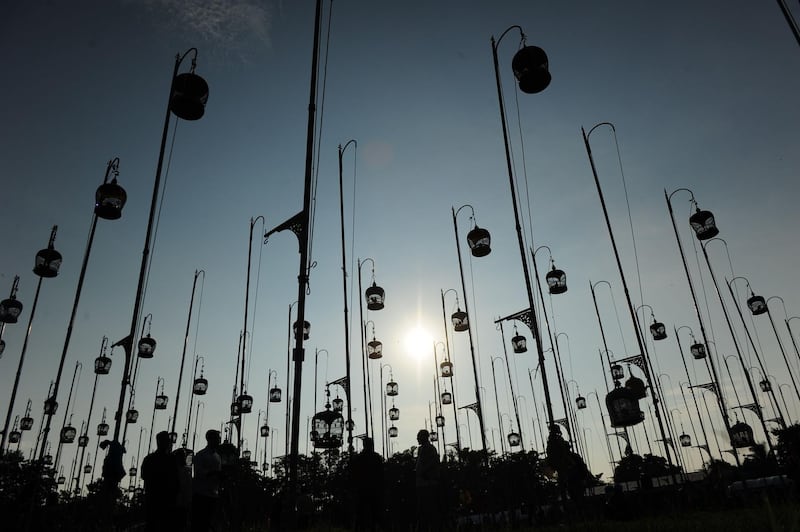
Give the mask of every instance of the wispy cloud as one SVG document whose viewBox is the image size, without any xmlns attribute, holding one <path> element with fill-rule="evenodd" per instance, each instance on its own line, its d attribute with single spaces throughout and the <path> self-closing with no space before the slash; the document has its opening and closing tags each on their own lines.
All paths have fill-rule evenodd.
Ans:
<svg viewBox="0 0 800 532">
<path fill-rule="evenodd" d="M 271 1 L 262 0 L 145 0 L 138 5 L 145 5 L 148 9 L 158 12 L 159 18 L 172 31 L 178 31 L 193 34 L 193 38 L 198 38 L 225 52 L 241 53 L 255 45 L 269 46 L 272 17 Z"/>
</svg>

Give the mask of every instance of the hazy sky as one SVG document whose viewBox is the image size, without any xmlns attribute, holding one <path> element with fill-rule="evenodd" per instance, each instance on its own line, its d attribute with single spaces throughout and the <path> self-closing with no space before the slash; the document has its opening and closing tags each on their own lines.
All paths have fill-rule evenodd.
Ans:
<svg viewBox="0 0 800 532">
<path fill-rule="evenodd" d="M 606 395 L 597 350 L 603 348 L 588 282 L 610 281 L 597 289 L 610 349 L 619 358 L 638 352 L 580 130 L 608 120 L 616 125 L 636 241 L 637 268 L 615 146 L 608 128 L 598 128 L 592 136 L 593 150 L 635 305 L 650 304 L 671 335 L 651 352 L 657 373 L 665 373 L 666 400 L 680 431 L 691 431 L 677 386 L 685 377 L 671 327 L 687 324 L 700 335 L 664 199 L 664 189 L 691 188 L 702 207 L 713 211 L 729 249 L 735 274 L 747 276 L 758 294 L 783 296 L 790 316 L 800 314 L 797 282 L 798 110 L 800 51 L 776 4 L 738 1 L 678 2 L 375 2 L 342 0 L 333 4 L 324 97 L 317 116 L 322 125 L 311 276 L 306 315 L 312 326 L 304 369 L 301 432 L 313 410 L 314 349 L 320 349 L 319 384 L 345 375 L 336 146 L 357 139 L 344 158 L 349 286 L 357 284 L 356 258 L 374 258 L 376 282 L 386 289 L 386 309 L 368 314 L 400 389 L 397 451 L 412 446 L 432 400 L 432 348 L 411 353 L 405 339 L 418 326 L 436 341 L 444 341 L 440 290 L 460 287 L 450 207 L 472 204 L 478 224 L 492 232 L 492 254 L 470 261 L 464 236 L 471 226 L 467 208 L 458 219 L 490 444 L 510 427 L 498 428 L 489 360 L 503 351 L 494 320 L 527 307 L 507 176 L 489 39 L 516 23 L 549 55 L 552 84 L 538 96 L 515 92 L 510 63 L 520 41 L 513 31 L 502 41 L 499 53 L 527 246 L 549 245 L 557 266 L 568 273 L 569 292 L 545 300 L 560 341 L 565 375 L 587 393 Z M 111 158 L 120 157 L 120 182 L 130 198 L 120 221 L 100 221 L 59 393 L 52 442 L 62 423 L 75 361 L 84 363 L 72 421 L 77 428 L 85 418 L 102 336 L 120 340 L 129 328 L 174 54 L 198 47 L 197 71 L 211 86 L 205 118 L 177 125 L 143 313 L 151 313 L 157 356 L 141 365 L 136 404 L 142 414 L 139 425 L 129 427 L 126 466 L 135 453 L 140 426 L 148 429 L 157 376 L 164 377 L 172 411 L 194 270 L 206 271 L 201 303 L 196 298 L 178 426 L 185 425 L 192 356 L 202 354 L 210 383 L 201 430 L 214 427 L 228 414 L 239 334 L 243 327 L 249 218 L 264 215 L 267 230 L 301 210 L 314 1 L 148 1 L 20 2 L 6 9 L 0 27 L 5 81 L 0 88 L 3 249 L 0 276 L 3 298 L 18 273 L 24 316 L 5 330 L 6 349 L 0 361 L 0 412 L 5 416 L 37 280 L 31 269 L 36 251 L 46 246 L 52 224 L 59 226 L 56 248 L 65 256 L 60 276 L 44 280 L 14 412 L 21 415 L 30 397 L 37 428 L 48 384 L 55 377 L 92 215 L 93 195 Z M 261 250 L 255 237 L 251 302 L 249 391 L 264 409 L 268 369 L 277 369 L 281 388 L 285 388 L 288 310 L 297 295 L 297 242 L 290 232 L 275 234 Z M 526 447 L 539 440 L 527 372 L 536 363 L 532 340 L 529 352 L 511 360 L 515 391 L 520 394 Z M 466 335 L 451 334 L 459 406 L 476 400 Z M 610 471 L 595 400 L 580 414 L 594 471 Z M 708 276 L 697 287 L 720 354 L 732 355 L 732 344 Z M 116 349 L 111 376 L 101 377 L 92 421 L 90 451 L 103 406 L 113 418 L 122 365 L 122 350 Z M 754 326 L 769 369 L 782 384 L 791 382 L 765 317 Z M 693 272 L 700 264 L 688 225 L 689 195 L 681 192 L 673 197 L 677 220 Z M 356 433 L 364 430 L 360 363 L 352 364 Z M 285 402 L 270 411 L 270 425 L 278 429 L 274 455 L 283 454 Z M 708 247 L 719 276 L 733 277 L 722 244 Z M 358 361 L 358 299 L 350 300 L 354 361 Z M 498 371 L 500 409 L 511 414 L 505 371 Z M 783 386 L 792 422 L 800 415 L 792 388 Z M 256 413 L 246 419 L 248 447 L 256 448 Z M 783 308 L 775 300 L 770 305 L 786 345 Z M 474 447 L 481 445 L 473 414 L 469 426 L 462 416 L 462 438 L 471 429 Z M 658 446 L 646 401 L 646 426 L 653 450 Z M 447 442 L 455 442 L 453 418 L 447 410 Z M 638 451 L 649 452 L 643 431 L 638 427 Z M 21 448 L 27 453 L 36 436 L 26 432 Z M 156 428 L 167 428 L 167 413 L 157 413 Z M 372 280 L 369 263 L 361 270 L 364 287 Z M 701 464 L 696 449 L 687 455 L 693 469 Z M 446 300 L 447 316 L 456 309 L 452 292 Z M 548 353 L 548 372 L 555 395 L 556 381 Z M 709 381 L 698 364 L 693 380 Z M 61 461 L 68 465 L 76 447 L 72 444 Z M 548 258 L 544 251 L 536 255 L 543 270 Z M 536 399 L 541 411 L 541 385 L 536 380 Z M 732 369 L 741 390 L 741 370 Z"/>
</svg>

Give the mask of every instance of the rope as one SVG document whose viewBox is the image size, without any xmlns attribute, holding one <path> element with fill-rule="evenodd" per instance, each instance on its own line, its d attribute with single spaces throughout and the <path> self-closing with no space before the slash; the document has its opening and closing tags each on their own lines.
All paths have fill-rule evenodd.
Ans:
<svg viewBox="0 0 800 532">
<path fill-rule="evenodd" d="M 197 354 L 197 340 L 199 332 L 199 319 L 201 314 L 203 293 L 205 276 L 205 272 L 203 270 L 203 278 L 201 284 L 201 289 L 198 302 L 197 321 L 195 328 L 195 334 L 193 344 L 193 358 L 196 358 Z"/>
<path fill-rule="evenodd" d="M 318 133 L 317 138 L 317 144 L 313 158 L 314 176 L 312 182 L 312 192 L 311 211 L 309 221 L 308 249 L 309 261 L 309 271 L 313 266 L 313 243 L 314 223 L 316 211 L 316 198 L 319 174 L 319 166 L 320 149 L 324 119 L 325 102 L 327 79 L 328 60 L 329 54 L 331 31 L 332 10 L 333 0 L 331 0 L 328 15 L 327 33 L 325 44 L 325 57 L 323 63 L 323 68 L 321 98 L 319 109 L 317 129 Z M 310 290 L 310 284 L 307 284 L 307 290 Z M 306 272 L 308 276 L 311 272 Z"/>
<path fill-rule="evenodd" d="M 164 179 L 162 187 L 153 235 L 146 267 L 146 273 L 142 296 L 142 309 L 146 299 L 147 291 L 149 284 L 149 278 L 152 264 L 155 254 L 158 232 L 165 194 L 169 176 L 178 126 L 180 121 L 176 120 L 167 160 L 167 164 L 164 174 Z M 137 325 L 137 330 L 141 327 L 143 318 L 140 315 Z"/>
<path fill-rule="evenodd" d="M 637 277 L 639 288 L 639 303 L 642 304 L 644 299 L 641 275 L 635 235 L 632 218 L 631 209 L 625 176 L 621 156 L 616 130 L 612 127 L 612 133 L 614 138 L 618 160 L 625 198 L 632 241 Z"/>
<path fill-rule="evenodd" d="M 623 352 L 628 355 L 628 351 L 626 346 L 625 339 L 622 329 L 621 322 L 616 302 L 614 297 L 613 290 L 610 290 L 610 294 L 612 299 L 612 305 L 614 309 L 618 327 L 623 346 Z"/>
<path fill-rule="evenodd" d="M 259 290 L 261 267 L 264 246 L 263 244 L 263 240 L 261 240 L 262 243 L 259 247 L 259 252 L 254 300 L 253 307 L 252 322 L 250 340 L 250 347 L 248 359 L 250 362 L 247 369 L 246 384 L 249 384 L 250 370 L 253 358 L 252 354 L 255 341 L 254 335 L 256 330 L 255 325 L 257 310 Z M 265 226 L 264 219 L 262 216 L 262 229 L 261 234 L 264 234 Z"/>
<path fill-rule="evenodd" d="M 525 193 L 527 206 L 528 226 L 530 234 L 530 240 L 535 242 L 533 231 L 532 213 L 531 206 L 530 189 L 528 177 L 525 153 L 525 147 L 524 137 L 521 125 L 522 121 L 519 103 L 519 91 L 516 83 L 514 92 L 515 98 L 515 102 L 517 117 L 517 122 L 520 140 L 520 149 L 522 160 L 522 165 L 525 188 Z M 534 245 L 526 243 L 526 247 L 534 248 Z M 523 235 L 527 236 L 527 231 L 523 231 Z M 524 227 L 524 220 L 523 222 L 523 229 Z"/>
</svg>

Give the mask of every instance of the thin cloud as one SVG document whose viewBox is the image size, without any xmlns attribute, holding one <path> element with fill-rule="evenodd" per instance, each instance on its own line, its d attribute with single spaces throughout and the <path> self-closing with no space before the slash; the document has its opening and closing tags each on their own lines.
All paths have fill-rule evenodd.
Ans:
<svg viewBox="0 0 800 532">
<path fill-rule="evenodd" d="M 194 36 L 227 52 L 243 52 L 255 42 L 265 45 L 269 45 L 272 20 L 272 11 L 269 2 L 254 0 L 146 0 L 142 3 L 149 9 L 158 12 L 160 20 L 164 21 L 171 31 L 177 30 Z"/>
</svg>

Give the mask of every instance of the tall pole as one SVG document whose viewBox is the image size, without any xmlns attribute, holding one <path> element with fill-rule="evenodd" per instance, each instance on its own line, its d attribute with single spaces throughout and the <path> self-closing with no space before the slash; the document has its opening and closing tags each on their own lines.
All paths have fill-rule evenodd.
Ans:
<svg viewBox="0 0 800 532">
<path fill-rule="evenodd" d="M 749 330 L 746 325 L 743 314 L 740 307 L 736 302 L 736 297 L 732 288 L 732 283 L 739 278 L 746 279 L 742 277 L 735 277 L 730 281 L 726 281 L 730 295 L 741 321 L 743 327 L 761 371 L 766 380 L 767 372 L 754 340 Z M 781 424 L 782 428 L 786 427 L 785 420 L 774 393 L 774 391 L 771 386 L 767 392 L 772 400 L 774 408 L 778 418 L 777 421 Z M 769 443 L 769 436 L 767 432 L 767 439 Z M 749 288 L 749 280 L 748 285 Z"/>
<path fill-rule="evenodd" d="M 536 252 L 544 247 L 551 255 L 550 259 L 552 264 L 552 252 L 548 246 L 540 246 L 535 250 L 531 248 L 531 260 L 534 271 L 534 279 L 536 280 L 542 312 L 550 344 L 553 348 L 553 357 L 562 403 L 567 420 L 568 441 L 572 447 L 573 441 L 573 427 L 570 418 L 570 413 L 567 398 L 565 392 L 565 379 L 561 365 L 561 361 L 560 348 L 558 344 L 558 334 L 553 338 L 552 330 L 549 320 L 544 297 L 544 291 L 542 290 L 536 257 Z"/>
<path fill-rule="evenodd" d="M 449 289 L 446 291 L 440 289 L 441 296 L 444 330 L 446 355 L 448 360 L 452 362 L 453 357 L 451 356 L 447 323 L 447 318 L 445 308 L 445 293 L 453 289 Z M 460 426 L 458 422 L 457 407 L 457 400 L 455 379 L 451 379 L 453 390 L 453 401 L 452 403 L 456 433 L 456 441 L 458 453 L 461 451 L 461 441 Z"/>
<path fill-rule="evenodd" d="M 667 437 L 659 406 L 660 398 L 656 388 L 653 384 L 651 362 L 645 345 L 643 341 L 635 311 L 631 298 L 612 228 L 607 208 L 592 154 L 588 136 L 595 128 L 590 129 L 588 134 L 581 128 L 586 149 L 605 219 L 622 284 L 639 351 L 644 359 L 643 370 L 651 390 L 653 404 L 655 408 L 655 414 L 664 445 L 665 456 L 669 465 L 673 465 Z M 613 125 L 609 123 L 602 123 L 610 126 L 613 131 Z"/>
<path fill-rule="evenodd" d="M 185 357 L 188 344 L 195 292 L 198 277 L 201 273 L 205 276 L 205 270 L 195 270 L 194 274 L 192 290 L 183 345 L 176 394 L 171 427 L 171 433 L 176 434 L 175 430 L 176 426 L 182 380 L 183 373 L 185 362 Z M 239 431 L 239 436 L 241 440 L 241 431 Z M 186 436 L 188 439 L 188 434 Z"/>
<path fill-rule="evenodd" d="M 345 386 L 347 406 L 347 417 L 346 422 L 348 451 L 351 455 L 354 451 L 353 440 L 352 404 L 350 391 L 351 385 L 350 337 L 350 331 L 348 315 L 347 272 L 345 237 L 344 210 L 343 193 L 343 153 L 352 142 L 354 149 L 357 149 L 357 140 L 350 139 L 343 147 L 339 144 L 338 153 L 339 187 L 341 240 L 342 265 L 344 330 L 345 350 L 346 376 L 346 386 Z M 361 296 L 359 292 L 359 300 Z"/>
<path fill-rule="evenodd" d="M 69 419 L 70 421 L 72 416 L 69 412 L 73 397 L 73 394 L 76 378 L 79 380 L 82 369 L 82 364 L 78 361 L 75 366 L 68 396 L 68 400 L 65 409 L 64 421 L 62 425 L 62 431 L 67 425 Z M 54 467 L 57 468 L 60 463 L 60 459 L 63 443 L 59 437 L 59 442 L 57 448 L 56 455 L 54 463 Z"/>
<path fill-rule="evenodd" d="M 671 202 L 671 196 L 681 190 L 689 191 L 694 202 L 693 193 L 687 189 L 678 189 L 669 194 L 664 190 L 666 201 L 683 266 L 700 329 L 704 344 L 708 346 L 709 342 L 696 294 L 677 227 Z M 709 351 L 709 360 L 713 382 L 717 384 L 718 392 L 715 394 L 717 401 L 729 439 L 730 437 L 731 426 L 723 392 L 719 384 L 720 382 L 712 354 Z M 735 447 L 733 447 L 734 455 L 738 466 L 740 463 L 738 454 Z M 709 264 L 707 254 L 706 256 L 707 265 Z M 719 296 L 719 290 L 717 286 L 717 292 Z M 715 287 L 718 285 L 715 280 Z"/>
<path fill-rule="evenodd" d="M 495 395 L 496 409 L 498 424 L 500 431 L 501 450 L 503 454 L 505 454 L 505 450 L 503 430 L 501 413 L 500 411 L 498 394 L 496 378 L 495 361 L 498 357 L 492 357 L 491 360 L 492 377 L 493 381 Z"/>
<path fill-rule="evenodd" d="M 68 351 L 75 319 L 77 312 L 82 290 L 96 229 L 98 216 L 98 209 L 101 205 L 97 205 L 93 215 L 86 247 L 82 263 L 77 286 L 67 330 L 52 394 L 47 398 L 56 404 L 58 392 L 64 365 Z M 112 184 L 116 185 L 116 180 L 119 173 L 119 166 L 120 162 L 119 158 L 114 158 L 108 163 L 103 183 L 103 187 L 107 184 L 110 176 L 113 176 Z M 52 417 L 55 413 L 55 409 L 51 412 L 46 413 L 46 418 L 43 435 L 46 442 L 49 431 Z M 44 456 L 44 448 L 40 459 Z M 121 203 L 124 205 L 124 198 Z M 121 209 L 122 205 L 118 207 Z"/>
<path fill-rule="evenodd" d="M 6 421 L 3 427 L 2 444 L 0 447 L 0 454 L 5 448 L 7 440 L 6 435 L 8 432 L 8 425 L 11 419 L 11 412 L 14 407 L 14 401 L 17 395 L 17 388 L 19 385 L 19 379 L 22 372 L 22 365 L 25 360 L 25 354 L 28 349 L 28 343 L 31 333 L 31 327 L 33 324 L 33 319 L 36 314 L 36 308 L 39 301 L 39 292 L 42 287 L 42 280 L 44 276 L 39 274 L 39 280 L 36 284 L 36 294 L 33 298 L 33 308 L 31 308 L 31 313 L 28 317 L 28 327 L 25 331 L 25 339 L 22 343 L 22 352 L 19 357 L 19 364 L 17 367 L 17 373 L 14 379 L 14 386 L 11 391 L 11 399 L 8 403 L 8 413 L 6 416 Z M 57 407 L 56 398 L 56 394 L 58 391 L 58 384 L 66 353 L 66 348 L 62 353 L 58 374 L 53 392 L 48 398 L 46 403 L 51 402 L 53 407 L 52 411 L 44 410 L 47 411 L 44 432 L 44 441 L 47 441 L 47 434 L 50 428 L 50 422 Z M 57 253 L 53 248 L 53 242 L 55 242 L 58 226 L 54 225 L 50 235 L 50 241 L 47 246 L 47 250 Z M 39 459 L 44 458 L 44 446 L 42 446 L 42 454 Z M 58 259 L 58 264 L 61 265 L 61 257 L 59 254 Z M 73 306 L 73 317 L 75 312 L 76 302 Z M 38 268 L 34 267 L 34 272 L 38 272 Z M 58 273 L 58 267 L 56 266 L 55 272 Z M 56 276 L 48 274 L 49 278 Z M 81 284 L 79 280 L 78 284 L 79 288 Z M 80 287 L 77 292 L 80 294 Z"/>
<path fill-rule="evenodd" d="M 26 349 L 28 335 L 31 329 L 31 325 L 32 317 L 29 317 L 29 322 L 26 334 L 25 341 L 16 374 L 5 422 L 3 431 L 0 435 L 0 457 L 3 453 L 7 440 L 6 436 L 8 429 L 18 387 L 19 381 L 21 375 Z M 12 285 L 10 299 L 16 301 L 16 293 L 18 289 L 19 281 L 19 276 L 15 276 Z M 35 302 L 37 301 L 41 282 L 41 277 L 37 286 Z M 19 305 L 19 312 L 21 312 L 21 302 Z M 36 305 L 34 303 L 34 311 Z"/>
<path fill-rule="evenodd" d="M 298 275 L 298 300 L 297 319 L 300 329 L 295 336 L 295 346 L 293 351 L 294 373 L 291 433 L 291 446 L 289 476 L 290 498 L 295 504 L 299 494 L 298 481 L 300 414 L 302 383 L 302 366 L 304 359 L 304 336 L 301 331 L 305 320 L 305 304 L 309 275 L 309 245 L 311 193 L 314 164 L 315 114 L 321 11 L 322 0 L 316 2 L 308 114 L 303 204 L 297 231 L 300 257 Z"/>
<path fill-rule="evenodd" d="M 705 444 L 708 445 L 708 438 L 703 421 L 690 376 L 681 343 L 680 344 L 679 330 L 682 328 L 688 326 L 681 326 L 674 329 L 675 336 L 682 362 L 684 367 L 688 385 L 694 402 L 698 419 L 704 439 Z M 720 460 L 722 460 L 722 449 L 718 449 L 720 453 Z M 709 456 L 711 458 L 710 450 L 708 450 Z M 731 384 L 733 387 L 733 383 L 731 380 Z M 687 415 L 688 413 L 688 407 L 687 409 Z"/>
<path fill-rule="evenodd" d="M 523 430 L 519 415 L 519 411 L 516 397 L 516 393 L 514 389 L 512 376 L 511 375 L 509 362 L 502 321 L 499 323 L 500 327 L 505 362 L 510 389 L 513 401 L 512 402 L 518 429 L 521 436 L 520 440 L 522 451 L 525 451 L 525 447 L 523 434 Z"/>
<path fill-rule="evenodd" d="M 787 354 L 777 330 L 775 323 L 770 312 L 767 308 L 767 313 L 770 323 L 783 358 L 791 381 L 798 399 L 800 399 L 800 391 L 797 386 Z M 779 296 L 772 296 L 766 299 L 766 303 L 768 306 L 769 301 L 774 298 L 780 300 L 783 304 L 783 299 Z M 785 303 L 784 305 L 784 312 L 785 310 Z M 787 410 L 787 416 L 788 414 L 788 408 Z"/>
<path fill-rule="evenodd" d="M 543 347 L 538 323 L 529 271 L 527 262 L 514 181 L 514 174 L 511 157 L 508 129 L 499 71 L 499 63 L 497 51 L 500 42 L 507 32 L 513 28 L 522 29 L 518 26 L 511 26 L 495 41 L 494 37 L 491 38 L 491 43 L 495 76 L 507 167 L 518 244 L 529 307 L 529 314 L 526 318 L 526 324 L 530 327 L 535 341 L 542 380 L 548 425 L 548 431 L 552 434 L 555 428 L 551 397 L 546 370 Z"/>
<path fill-rule="evenodd" d="M 482 446 L 482 450 L 487 450 L 485 429 L 479 379 L 479 367 L 475 351 L 472 330 L 472 324 L 468 322 L 469 325 L 467 329 L 475 384 L 475 394 L 477 405 L 476 413 L 478 418 Z M 468 320 L 474 318 L 470 313 L 460 248 L 457 221 L 457 214 L 463 206 L 458 209 L 452 208 L 452 213 L 454 230 L 458 259 L 460 277 L 465 308 Z M 485 458 L 488 460 L 488 453 Z"/>
<path fill-rule="evenodd" d="M 140 313 L 144 297 L 144 288 L 150 252 L 155 215 L 157 210 L 163 163 L 172 109 L 173 90 L 176 76 L 181 62 L 188 54 L 193 52 L 192 71 L 194 70 L 197 54 L 197 48 L 191 48 L 182 55 L 177 54 L 171 79 L 168 103 L 165 113 L 165 117 L 148 220 L 137 287 L 132 314 L 131 323 L 128 335 L 114 344 L 123 346 L 125 353 L 125 362 L 123 370 L 117 407 L 114 418 L 115 420 L 113 440 L 119 443 L 125 396 L 130 380 L 130 373 L 133 354 L 133 346 Z"/>
</svg>

